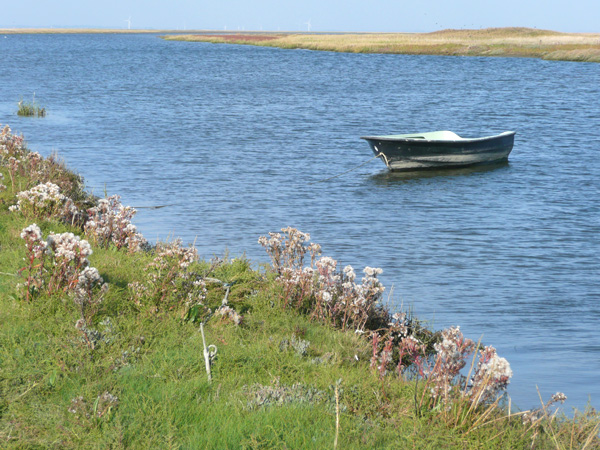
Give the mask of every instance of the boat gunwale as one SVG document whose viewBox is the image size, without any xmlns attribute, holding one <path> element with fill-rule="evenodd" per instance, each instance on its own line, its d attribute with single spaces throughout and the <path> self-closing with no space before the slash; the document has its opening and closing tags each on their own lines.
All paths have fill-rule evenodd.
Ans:
<svg viewBox="0 0 600 450">
<path fill-rule="evenodd" d="M 419 142 L 430 143 L 462 143 L 479 142 L 508 136 L 517 134 L 515 131 L 506 131 L 501 134 L 475 138 L 464 138 L 460 137 L 459 139 L 428 139 L 422 138 L 400 137 L 401 135 L 392 135 L 370 136 L 361 136 L 360 139 L 369 140 L 374 140 L 396 142 L 406 142 L 415 143 Z M 417 135 L 420 133 L 413 133 L 413 135 Z M 428 134 L 429 132 L 421 134 Z"/>
</svg>

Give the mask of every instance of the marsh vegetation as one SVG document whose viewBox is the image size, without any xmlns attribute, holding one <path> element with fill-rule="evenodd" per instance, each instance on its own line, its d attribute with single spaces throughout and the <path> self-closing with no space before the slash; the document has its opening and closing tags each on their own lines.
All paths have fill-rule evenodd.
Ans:
<svg viewBox="0 0 600 450">
<path fill-rule="evenodd" d="M 237 34 L 164 36 L 164 39 L 220 43 L 230 43 L 256 45 L 292 49 L 299 48 L 303 49 L 357 53 L 388 53 L 392 54 L 474 56 L 532 57 L 550 60 L 562 60 L 600 62 L 600 34 L 582 33 L 564 33 L 526 28 L 491 28 L 472 30 L 444 30 L 428 33 L 359 33 L 337 34 Z"/>
<path fill-rule="evenodd" d="M 18 109 L 17 114 L 20 116 L 27 116 L 46 117 L 46 108 L 39 105 L 35 98 L 35 94 L 34 93 L 32 100 L 28 101 L 21 99 L 18 103 Z"/>
</svg>

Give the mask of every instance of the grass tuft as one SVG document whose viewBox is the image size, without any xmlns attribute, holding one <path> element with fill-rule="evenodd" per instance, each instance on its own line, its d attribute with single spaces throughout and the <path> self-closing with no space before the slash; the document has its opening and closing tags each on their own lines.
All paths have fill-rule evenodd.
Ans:
<svg viewBox="0 0 600 450">
<path fill-rule="evenodd" d="M 31 102 L 21 99 L 18 103 L 18 109 L 17 114 L 20 116 L 27 116 L 46 117 L 46 109 L 38 104 L 35 99 L 35 93 Z"/>
</svg>

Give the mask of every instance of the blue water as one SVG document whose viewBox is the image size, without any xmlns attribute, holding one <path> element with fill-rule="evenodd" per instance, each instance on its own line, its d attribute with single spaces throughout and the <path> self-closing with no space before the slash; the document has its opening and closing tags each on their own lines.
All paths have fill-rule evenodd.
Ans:
<svg viewBox="0 0 600 450">
<path fill-rule="evenodd" d="M 173 205 L 162 209 L 140 209 L 136 222 L 149 240 L 178 236 L 195 242 L 203 256 L 245 254 L 258 263 L 268 261 L 257 237 L 290 224 L 310 233 L 328 255 L 359 268 L 367 265 L 381 267 L 392 307 L 404 306 L 437 328 L 458 324 L 467 336 L 495 346 L 515 371 L 509 391 L 514 403 L 523 409 L 539 405 L 536 384 L 545 400 L 558 390 L 568 394 L 567 407 L 600 406 L 600 64 L 555 62 L 527 59 L 346 54 L 164 41 L 152 35 L 11 35 L 0 39 L 0 122 L 25 135 L 31 148 L 45 154 L 56 151 L 81 173 L 94 193 L 122 194 L 124 203 L 136 206 Z M 515 146 L 509 163 L 489 168 L 414 175 L 391 174 L 378 159 L 350 173 L 323 183 L 310 184 L 354 167 L 373 157 L 361 135 L 417 132 L 448 129 L 468 138 L 517 130 Z M 16 101 L 34 94 L 49 112 L 44 120 L 16 116 Z"/>
</svg>

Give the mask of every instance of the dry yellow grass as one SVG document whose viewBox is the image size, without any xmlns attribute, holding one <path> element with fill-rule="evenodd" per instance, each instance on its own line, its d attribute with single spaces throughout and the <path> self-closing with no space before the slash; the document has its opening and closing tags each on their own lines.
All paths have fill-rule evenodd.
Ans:
<svg viewBox="0 0 600 450">
<path fill-rule="evenodd" d="M 445 30 L 429 33 L 387 33 L 365 34 L 262 34 L 274 38 L 266 40 L 257 39 L 255 34 L 250 40 L 247 35 L 226 34 L 218 35 L 192 35 L 166 36 L 165 39 L 174 40 L 199 41 L 219 43 L 223 42 L 285 48 L 300 48 L 314 50 L 361 53 L 427 54 L 434 55 L 487 56 L 532 57 L 545 59 L 600 62 L 600 34 L 584 33 L 564 33 L 526 28 L 491 28 L 478 30 Z"/>
</svg>

